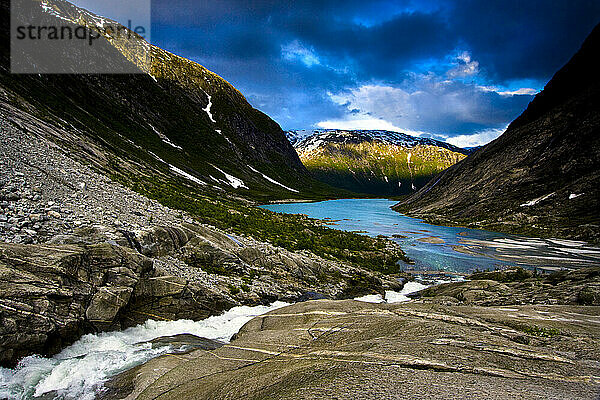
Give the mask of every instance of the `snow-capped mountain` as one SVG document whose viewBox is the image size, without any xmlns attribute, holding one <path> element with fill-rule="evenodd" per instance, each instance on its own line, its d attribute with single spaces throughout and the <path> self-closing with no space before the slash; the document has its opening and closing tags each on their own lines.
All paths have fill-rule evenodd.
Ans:
<svg viewBox="0 0 600 400">
<path fill-rule="evenodd" d="M 310 130 L 287 130 L 289 131 L 285 131 L 286 136 L 289 142 L 294 146 L 301 141 L 317 132 L 318 131 Z"/>
<path fill-rule="evenodd" d="M 407 148 L 412 148 L 419 145 L 424 146 L 433 146 L 445 148 L 458 153 L 469 154 L 470 150 L 457 147 L 448 143 L 429 138 L 424 138 L 412 136 L 403 133 L 381 130 L 302 130 L 286 131 L 286 137 L 299 153 L 316 149 L 322 144 L 333 143 L 356 144 L 366 142 L 372 142 L 379 143 Z"/>
<path fill-rule="evenodd" d="M 328 184 L 357 192 L 387 195 L 396 195 L 410 193 L 420 188 L 435 174 L 466 157 L 470 152 L 447 143 L 428 138 L 415 137 L 402 133 L 378 130 L 306 130 L 285 132 L 288 139 L 294 146 L 303 163 L 316 178 Z"/>
</svg>

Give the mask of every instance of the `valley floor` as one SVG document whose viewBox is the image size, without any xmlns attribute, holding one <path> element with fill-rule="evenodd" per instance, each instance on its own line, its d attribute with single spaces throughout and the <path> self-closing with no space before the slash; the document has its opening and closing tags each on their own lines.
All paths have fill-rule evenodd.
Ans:
<svg viewBox="0 0 600 400">
<path fill-rule="evenodd" d="M 240 304 L 255 305 L 270 303 L 278 299 L 293 301 L 316 295 L 333 298 L 352 297 L 361 293 L 399 288 L 400 284 L 391 278 L 340 262 L 324 259 L 308 251 L 292 252 L 246 235 L 234 234 L 200 223 L 187 213 L 171 209 L 126 188 L 78 161 L 31 126 L 18 127 L 0 117 L 0 321 L 0 365 L 13 366 L 22 357 L 33 354 L 53 355 L 85 333 L 127 328 L 149 319 L 170 320 L 183 318 L 202 319 Z"/>
</svg>

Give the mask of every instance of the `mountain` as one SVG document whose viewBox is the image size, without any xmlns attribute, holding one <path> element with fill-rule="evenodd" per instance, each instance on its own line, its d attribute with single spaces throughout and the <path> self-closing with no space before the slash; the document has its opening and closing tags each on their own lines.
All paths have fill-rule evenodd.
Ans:
<svg viewBox="0 0 600 400">
<path fill-rule="evenodd" d="M 132 64 L 130 69 L 143 73 L 123 75 L 112 74 L 14 75 L 9 70 L 9 42 L 3 39 L 1 52 L 0 83 L 0 107 L 7 117 L 19 125 L 38 132 L 65 146 L 82 160 L 131 185 L 139 184 L 140 175 L 147 181 L 146 186 L 176 178 L 195 191 L 213 196 L 258 199 L 299 197 L 332 191 L 310 177 L 277 123 L 250 105 L 239 91 L 222 78 L 198 64 L 163 50 L 142 40 L 129 41 L 111 35 L 101 28 L 111 21 L 94 15 L 63 0 L 45 0 L 31 3 L 31 9 L 18 16 L 25 25 L 32 18 L 49 26 L 84 26 L 103 35 L 104 41 L 84 48 L 88 56 L 109 57 L 110 62 L 120 65 Z M 9 16 L 9 1 L 2 1 L 4 20 Z M 65 60 L 77 66 L 79 52 Z M 10 23 L 3 24 L 3 37 L 7 39 Z"/>
<path fill-rule="evenodd" d="M 313 135 L 314 133 L 319 131 L 307 130 L 289 130 L 284 132 L 288 140 L 292 146 L 294 146 L 301 141 L 309 136 Z"/>
<path fill-rule="evenodd" d="M 24 355 L 53 355 L 84 334 L 135 326 L 150 318 L 157 320 L 201 319 L 237 305 L 267 304 L 279 299 L 291 302 L 320 297 L 351 298 L 374 291 L 382 293 L 401 288 L 397 276 L 400 260 L 409 261 L 396 244 L 387 240 L 328 228 L 325 224 L 302 215 L 279 215 L 254 206 L 259 201 L 294 198 L 324 198 L 337 192 L 311 177 L 278 125 L 262 112 L 255 110 L 233 86 L 203 67 L 138 39 L 127 44 L 109 35 L 102 44 L 70 50 L 68 44 L 55 55 L 62 62 L 85 67 L 85 54 L 104 57 L 136 73 L 126 74 L 10 74 L 8 0 L 1 0 L 0 102 L 0 366 L 14 366 Z M 108 21 L 61 0 L 26 1 L 28 13 L 16 15 L 25 24 L 32 18 L 48 26 L 84 26 L 93 32 Z M 22 398 L 6 387 L 3 374 L 0 381 L 0 398 Z"/>
<path fill-rule="evenodd" d="M 508 128 L 504 134 L 466 159 L 436 176 L 421 190 L 395 206 L 396 210 L 439 223 L 475 226 L 501 231 L 571 238 L 600 242 L 600 108 L 600 58 L 596 57 L 600 50 L 600 25 L 598 25 L 584 42 L 581 48 L 565 66 L 555 74 L 543 91 L 538 94 L 523 113 Z"/>
<path fill-rule="evenodd" d="M 427 183 L 431 177 L 466 157 L 469 152 L 449 144 L 428 138 L 419 138 L 396 132 L 369 130 L 317 130 L 313 131 L 287 131 L 286 135 L 295 148 L 302 162 L 315 178 L 329 185 L 361 193 L 381 195 L 399 195 L 413 192 Z"/>
</svg>

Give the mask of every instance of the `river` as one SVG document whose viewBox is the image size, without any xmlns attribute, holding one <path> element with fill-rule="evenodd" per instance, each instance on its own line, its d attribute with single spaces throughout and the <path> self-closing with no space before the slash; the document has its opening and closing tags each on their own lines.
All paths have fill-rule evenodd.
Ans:
<svg viewBox="0 0 600 400">
<path fill-rule="evenodd" d="M 343 199 L 319 202 L 273 204 L 260 207 L 279 213 L 302 214 L 325 221 L 331 228 L 362 233 L 372 236 L 383 235 L 398 243 L 409 257 L 414 261 L 413 265 L 403 265 L 404 269 L 422 271 L 443 271 L 459 273 L 469 273 L 477 269 L 482 270 L 500 268 L 508 266 L 520 266 L 550 271 L 563 268 L 574 268 L 600 263 L 600 249 L 592 247 L 584 242 L 556 239 L 539 239 L 466 228 L 438 226 L 425 223 L 421 220 L 408 217 L 389 208 L 397 202 L 385 199 Z"/>
<path fill-rule="evenodd" d="M 334 229 L 356 231 L 373 236 L 383 235 L 399 243 L 415 264 L 403 265 L 404 269 L 467 273 L 477 268 L 486 269 L 512 265 L 522 265 L 526 267 L 551 268 L 576 267 L 599 262 L 600 250 L 581 242 L 552 239 L 535 239 L 480 230 L 435 226 L 397 213 L 390 209 L 395 202 L 383 199 L 348 199 L 312 203 L 273 204 L 261 207 L 275 212 L 301 214 L 323 220 Z M 15 369 L 0 368 L 0 398 L 27 399 L 45 395 L 62 399 L 75 399 L 92 400 L 102 391 L 104 382 L 119 373 L 161 355 L 181 350 L 170 345 L 152 346 L 151 339 L 187 333 L 226 342 L 248 321 L 256 316 L 286 305 L 280 301 L 268 306 L 236 307 L 220 315 L 200 321 L 148 321 L 144 324 L 121 331 L 86 335 L 53 357 L 32 356 L 24 358 Z M 393 303 L 409 300 L 408 294 L 426 287 L 422 282 L 408 282 L 401 292 L 386 291 L 384 295 L 375 294 L 359 297 L 360 301 Z"/>
</svg>

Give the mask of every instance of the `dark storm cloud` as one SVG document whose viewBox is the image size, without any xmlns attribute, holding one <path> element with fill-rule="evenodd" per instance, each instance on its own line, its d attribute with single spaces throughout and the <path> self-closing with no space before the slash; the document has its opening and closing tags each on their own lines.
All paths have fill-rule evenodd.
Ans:
<svg viewBox="0 0 600 400">
<path fill-rule="evenodd" d="M 158 45 L 201 63 L 230 81 L 246 95 L 253 105 L 268 113 L 285 128 L 310 128 L 320 122 L 369 115 L 389 121 L 406 121 L 392 114 L 376 113 L 368 111 L 368 99 L 354 100 L 351 108 L 334 99 L 369 85 L 399 89 L 411 95 L 413 111 L 419 115 L 413 125 L 400 128 L 441 132 L 451 136 L 498 128 L 517 116 L 532 96 L 512 96 L 506 93 L 516 89 L 541 88 L 558 68 L 568 60 L 600 18 L 600 2 L 584 0 L 574 1 L 461 0 L 397 1 L 341 1 L 325 0 L 319 1 L 223 0 L 219 1 L 155 0 L 153 4 L 153 39 Z M 456 104 L 475 105 L 460 111 Z M 436 91 L 443 83 L 444 96 Z M 456 103 L 443 105 L 442 99 Z M 434 118 L 443 114 L 447 119 Z"/>
<path fill-rule="evenodd" d="M 515 0 L 489 1 L 464 0 L 452 5 L 447 5 L 454 32 L 473 52 L 473 56 L 481 61 L 491 73 L 503 80 L 518 79 L 525 77 L 547 81 L 579 48 L 585 38 L 600 21 L 600 2 L 596 0 L 581 0 L 573 1 L 557 0 L 549 1 L 533 0 L 529 1 Z"/>
</svg>

